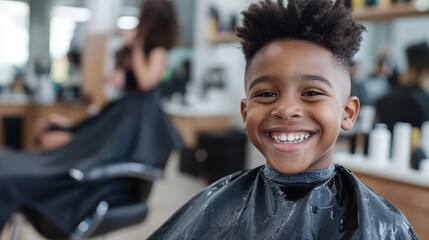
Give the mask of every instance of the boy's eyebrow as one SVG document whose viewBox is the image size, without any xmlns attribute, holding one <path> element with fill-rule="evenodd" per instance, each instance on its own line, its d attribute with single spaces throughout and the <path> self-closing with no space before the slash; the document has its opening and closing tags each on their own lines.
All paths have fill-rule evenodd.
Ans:
<svg viewBox="0 0 429 240">
<path fill-rule="evenodd" d="M 278 78 L 279 77 L 268 75 L 264 75 L 262 76 L 261 76 L 255 79 L 251 82 L 249 86 L 249 90 L 251 90 L 253 87 L 259 83 L 264 82 L 272 82 L 277 80 Z"/>
<path fill-rule="evenodd" d="M 318 75 L 304 74 L 299 74 L 296 76 L 298 80 L 299 79 L 310 81 L 319 81 L 328 86 L 331 88 L 332 88 L 332 84 L 327 79 L 322 76 Z"/>
</svg>

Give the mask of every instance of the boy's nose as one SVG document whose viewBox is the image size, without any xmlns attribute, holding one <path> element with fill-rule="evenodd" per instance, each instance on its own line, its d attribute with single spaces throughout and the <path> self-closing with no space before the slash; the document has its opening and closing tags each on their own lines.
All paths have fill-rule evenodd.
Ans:
<svg viewBox="0 0 429 240">
<path fill-rule="evenodd" d="M 297 118 L 302 116 L 302 110 L 298 100 L 297 99 L 293 99 L 293 97 L 288 97 L 283 99 L 279 99 L 275 105 L 271 113 L 271 115 L 275 118 L 283 119 L 287 120 L 288 119 Z"/>
</svg>

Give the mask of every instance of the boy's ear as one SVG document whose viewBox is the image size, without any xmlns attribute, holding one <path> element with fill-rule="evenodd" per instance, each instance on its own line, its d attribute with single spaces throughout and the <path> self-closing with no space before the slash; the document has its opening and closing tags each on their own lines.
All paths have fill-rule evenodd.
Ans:
<svg viewBox="0 0 429 240">
<path fill-rule="evenodd" d="M 346 131 L 347 131 L 351 130 L 357 118 L 359 111 L 360 107 L 360 103 L 357 97 L 353 96 L 351 96 L 347 98 L 346 103 L 344 106 L 342 119 L 341 122 L 341 128 Z"/>
<path fill-rule="evenodd" d="M 247 129 L 246 128 L 247 112 L 247 99 L 242 99 L 241 102 L 240 107 L 242 119 L 243 125 L 243 129 L 246 133 Z"/>
</svg>

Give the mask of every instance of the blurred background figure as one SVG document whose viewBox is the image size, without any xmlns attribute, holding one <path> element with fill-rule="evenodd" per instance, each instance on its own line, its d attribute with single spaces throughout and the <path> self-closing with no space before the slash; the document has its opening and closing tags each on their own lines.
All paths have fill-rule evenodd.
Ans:
<svg viewBox="0 0 429 240">
<path fill-rule="evenodd" d="M 429 84 L 429 47 L 426 41 L 410 45 L 406 49 L 406 54 L 408 63 L 406 72 L 402 76 L 397 86 L 392 87 L 388 94 L 380 99 L 376 104 L 377 122 L 386 123 L 389 129 L 392 130 L 395 123 L 398 122 L 404 122 L 411 123 L 413 127 L 420 127 L 424 121 L 429 121 L 429 92 L 427 87 Z"/>
<path fill-rule="evenodd" d="M 398 71 L 395 65 L 389 49 L 387 48 L 383 48 L 378 55 L 376 63 L 373 71 L 365 82 L 364 84 L 366 93 L 367 95 L 363 105 L 369 105 L 374 106 L 378 99 L 385 95 L 389 90 L 391 86 L 397 85 L 398 79 Z"/>
</svg>

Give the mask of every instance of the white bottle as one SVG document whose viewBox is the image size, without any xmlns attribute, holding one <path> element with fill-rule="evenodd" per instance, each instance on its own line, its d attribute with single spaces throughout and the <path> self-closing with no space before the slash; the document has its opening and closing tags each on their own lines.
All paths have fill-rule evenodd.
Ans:
<svg viewBox="0 0 429 240">
<path fill-rule="evenodd" d="M 37 99 L 39 104 L 45 104 L 49 105 L 54 103 L 55 101 L 55 94 L 53 84 L 48 74 L 42 74 L 40 78 L 37 95 Z"/>
<path fill-rule="evenodd" d="M 369 139 L 368 154 L 368 158 L 372 161 L 377 163 L 381 165 L 388 165 L 390 157 L 391 141 L 391 134 L 388 129 L 386 124 L 379 123 L 376 124 L 374 129 L 370 132 Z"/>
<path fill-rule="evenodd" d="M 410 168 L 411 147 L 412 139 L 412 127 L 410 123 L 399 122 L 394 125 L 393 134 L 392 157 L 393 164 L 398 167 L 405 168 Z"/>
</svg>

